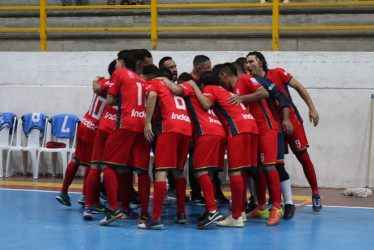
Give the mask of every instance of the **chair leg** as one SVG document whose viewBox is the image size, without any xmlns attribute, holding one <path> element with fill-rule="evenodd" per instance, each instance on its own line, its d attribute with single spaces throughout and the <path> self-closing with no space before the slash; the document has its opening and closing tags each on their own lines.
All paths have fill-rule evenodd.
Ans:
<svg viewBox="0 0 374 250">
<path fill-rule="evenodd" d="M 9 177 L 9 166 L 10 162 L 11 150 L 8 150 L 6 162 L 5 175 L 5 177 Z"/>
<path fill-rule="evenodd" d="M 39 171 L 39 167 L 36 163 L 37 150 L 35 149 L 31 149 L 30 151 L 31 159 L 31 163 L 33 171 L 33 178 L 37 179 L 38 177 Z"/>
<path fill-rule="evenodd" d="M 0 168 L 1 166 L 0 171 L 0 178 L 3 178 L 3 173 L 4 175 L 3 170 L 3 151 L 1 151 L 0 154 Z"/>
<path fill-rule="evenodd" d="M 36 166 L 40 166 L 41 157 L 41 153 L 43 153 L 39 151 L 37 154 L 36 162 Z M 43 172 L 43 167 L 41 169 Z M 44 176 L 44 173 L 43 174 Z"/>
<path fill-rule="evenodd" d="M 67 168 L 67 164 L 68 156 L 67 152 L 61 152 L 62 168 L 63 176 L 63 180 L 65 176 L 65 172 Z"/>
</svg>

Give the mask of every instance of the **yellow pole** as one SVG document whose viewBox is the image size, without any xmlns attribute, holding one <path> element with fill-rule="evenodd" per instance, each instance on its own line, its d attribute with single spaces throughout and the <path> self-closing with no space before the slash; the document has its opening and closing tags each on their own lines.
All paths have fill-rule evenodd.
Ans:
<svg viewBox="0 0 374 250">
<path fill-rule="evenodd" d="M 279 0 L 273 0 L 273 8 L 272 10 L 273 14 L 272 33 L 272 50 L 274 51 L 278 51 L 279 49 Z"/>
<path fill-rule="evenodd" d="M 40 0 L 40 50 L 43 51 L 47 51 L 47 34 L 46 30 L 47 22 L 47 15 L 46 10 L 47 0 Z"/>
<path fill-rule="evenodd" d="M 156 0 L 151 0 L 151 50 L 158 50 L 158 11 L 157 13 L 158 9 L 157 10 L 158 1 Z"/>
</svg>

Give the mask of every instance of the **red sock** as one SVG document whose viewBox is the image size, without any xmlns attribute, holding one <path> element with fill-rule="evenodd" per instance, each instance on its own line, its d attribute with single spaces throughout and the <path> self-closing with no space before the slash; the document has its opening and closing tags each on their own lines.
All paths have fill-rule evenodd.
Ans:
<svg viewBox="0 0 374 250">
<path fill-rule="evenodd" d="M 156 181 L 155 183 L 154 181 L 154 185 L 153 204 L 153 210 L 152 219 L 157 219 L 161 217 L 163 201 L 165 196 L 166 190 L 166 182 L 164 181 Z"/>
<path fill-rule="evenodd" d="M 86 189 L 86 183 L 87 177 L 90 171 L 90 169 L 91 168 L 87 167 L 86 166 L 84 174 L 84 178 L 83 185 L 82 194 L 85 195 Z"/>
<path fill-rule="evenodd" d="M 237 175 L 230 177 L 230 184 L 232 196 L 232 216 L 234 219 L 238 219 L 241 215 L 242 209 L 241 205 L 242 207 L 243 189 L 243 179 L 241 175 Z"/>
<path fill-rule="evenodd" d="M 177 202 L 177 214 L 184 213 L 185 213 L 185 201 L 186 189 L 186 185 L 187 183 L 185 178 L 183 177 L 181 178 L 176 178 L 175 181 L 176 190 Z"/>
<path fill-rule="evenodd" d="M 198 182 L 200 186 L 204 196 L 206 204 L 206 211 L 210 211 L 217 210 L 214 193 L 213 189 L 212 182 L 208 174 L 203 174 L 198 178 Z"/>
<path fill-rule="evenodd" d="M 73 161 L 71 161 L 68 165 L 66 170 L 65 175 L 62 186 L 61 191 L 66 194 L 68 193 L 69 186 L 70 186 L 75 176 L 79 166 L 79 164 L 77 164 Z"/>
<path fill-rule="evenodd" d="M 117 174 L 115 169 L 110 167 L 105 167 L 103 170 L 105 187 L 109 205 L 109 209 L 114 210 L 118 207 L 118 179 Z"/>
<path fill-rule="evenodd" d="M 132 173 L 121 173 L 119 174 L 118 175 L 118 181 L 119 195 L 121 203 L 121 208 L 124 210 L 130 210 L 130 205 L 132 189 Z"/>
<path fill-rule="evenodd" d="M 317 194 L 319 194 L 317 179 L 314 166 L 311 160 L 307 151 L 305 151 L 300 154 L 296 154 L 296 156 L 299 161 L 302 165 L 304 172 L 305 175 L 311 187 L 313 196 L 314 195 Z"/>
<path fill-rule="evenodd" d="M 149 204 L 150 188 L 150 178 L 148 173 L 144 173 L 146 174 L 138 174 L 138 187 L 141 205 L 141 215 L 149 215 L 148 208 Z"/>
<path fill-rule="evenodd" d="M 243 184 L 244 190 L 243 188 L 243 193 L 242 208 L 244 212 L 245 210 L 245 203 L 247 199 L 247 198 L 248 177 L 245 171 L 242 175 L 243 180 Z"/>
<path fill-rule="evenodd" d="M 100 171 L 99 171 L 96 169 L 90 169 L 89 173 L 87 177 L 85 187 L 86 185 L 85 192 L 86 199 L 85 206 L 86 208 L 91 207 L 93 206 L 95 202 L 95 198 L 97 191 L 97 184 L 100 180 Z"/>
<path fill-rule="evenodd" d="M 259 209 L 262 210 L 266 209 L 266 191 L 267 185 L 266 174 L 265 176 L 264 172 L 261 172 L 253 175 L 254 185 L 255 183 L 255 188 L 258 204 Z"/>
<path fill-rule="evenodd" d="M 272 200 L 272 205 L 278 209 L 281 208 L 281 195 L 280 186 L 279 175 L 277 171 L 275 170 L 266 174 L 266 176 L 268 184 L 270 196 Z"/>
</svg>

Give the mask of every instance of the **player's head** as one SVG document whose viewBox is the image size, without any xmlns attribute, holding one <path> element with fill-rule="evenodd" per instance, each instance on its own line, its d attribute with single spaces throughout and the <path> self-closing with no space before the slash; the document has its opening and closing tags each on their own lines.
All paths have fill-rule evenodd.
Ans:
<svg viewBox="0 0 374 250">
<path fill-rule="evenodd" d="M 172 81 L 173 81 L 173 77 L 172 73 L 169 69 L 165 68 L 161 68 L 160 67 L 158 76 L 161 77 L 165 77 Z"/>
<path fill-rule="evenodd" d="M 186 72 L 182 72 L 184 73 L 180 74 L 177 80 L 178 85 L 179 84 L 181 83 L 186 82 L 193 79 L 192 76 L 188 73 Z"/>
<path fill-rule="evenodd" d="M 249 52 L 246 58 L 246 68 L 252 76 L 263 76 L 266 71 L 268 70 L 268 66 L 265 58 L 262 53 L 255 51 L 251 52 Z"/>
<path fill-rule="evenodd" d="M 136 61 L 137 61 L 136 55 L 133 50 L 121 50 L 117 55 L 117 63 L 116 68 L 126 68 L 131 70 L 135 72 Z"/>
<path fill-rule="evenodd" d="M 150 64 L 143 67 L 141 75 L 147 81 L 152 79 L 158 76 L 159 74 L 159 69 L 154 64 Z"/>
<path fill-rule="evenodd" d="M 135 51 L 134 49 L 136 56 L 137 60 L 136 65 L 136 71 L 139 75 L 141 73 L 144 66 L 148 65 L 153 64 L 153 58 L 151 53 L 146 49 L 136 49 Z"/>
<path fill-rule="evenodd" d="M 240 57 L 236 59 L 234 63 L 237 64 L 241 65 L 242 69 L 244 70 L 245 74 L 249 74 L 249 71 L 246 70 L 246 57 Z"/>
<path fill-rule="evenodd" d="M 164 68 L 165 68 L 171 71 L 172 75 L 172 81 L 176 81 L 178 77 L 177 66 L 173 59 L 171 57 L 167 56 L 165 57 L 163 57 L 159 62 L 159 68 L 160 70 Z"/>
<path fill-rule="evenodd" d="M 108 72 L 110 76 L 112 75 L 116 68 L 117 61 L 115 58 L 108 66 Z"/>
<path fill-rule="evenodd" d="M 200 81 L 203 86 L 214 85 L 219 85 L 219 79 L 216 73 L 211 71 L 210 72 L 206 72 L 201 75 L 200 80 Z"/>
<path fill-rule="evenodd" d="M 241 64 L 237 62 L 233 62 L 233 64 L 236 68 L 237 70 L 237 74 L 238 76 L 242 76 L 242 75 L 246 74 L 245 70 L 242 64 Z"/>
<path fill-rule="evenodd" d="M 193 72 L 196 77 L 200 77 L 203 73 L 207 72 L 212 71 L 211 61 L 210 61 L 209 57 L 208 57 L 204 55 L 196 55 L 193 61 Z"/>
<path fill-rule="evenodd" d="M 219 74 L 219 72 L 221 68 L 223 65 L 224 64 L 217 64 L 213 66 L 212 71 L 216 73 L 218 76 Z"/>
<path fill-rule="evenodd" d="M 236 82 L 237 78 L 237 70 L 234 64 L 232 63 L 224 63 L 220 69 L 219 72 L 219 79 L 221 86 L 230 91 L 231 91 Z"/>
</svg>

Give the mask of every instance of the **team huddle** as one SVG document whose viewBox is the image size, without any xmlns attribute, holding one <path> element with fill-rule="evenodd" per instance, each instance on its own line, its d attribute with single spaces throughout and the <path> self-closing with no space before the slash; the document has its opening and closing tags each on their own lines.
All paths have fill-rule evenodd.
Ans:
<svg viewBox="0 0 374 250">
<path fill-rule="evenodd" d="M 107 225 L 117 219 L 139 219 L 138 229 L 160 229 L 164 227 L 161 218 L 163 204 L 167 188 L 168 172 L 174 176 L 177 207 L 175 223 L 183 224 L 187 222 L 185 203 L 187 182 L 183 171 L 188 154 L 192 172 L 200 187 L 205 201 L 205 211 L 198 219 L 197 229 L 202 229 L 212 224 L 223 227 L 243 227 L 247 218 L 267 218 L 266 225 L 273 226 L 279 223 L 280 218 L 291 219 L 295 213 L 289 177 L 284 165 L 284 155 L 289 146 L 302 165 L 306 177 L 312 189 L 313 210 L 318 211 L 322 209 L 315 171 L 307 150 L 308 144 L 301 118 L 289 94 L 288 86 L 294 87 L 308 106 L 310 119 L 316 127 L 319 117 L 307 90 L 282 68 L 268 69 L 264 56 L 259 52 L 251 52 L 235 61 L 212 66 L 210 59 L 202 54 L 194 57 L 192 73 L 183 73 L 178 77 L 175 61 L 169 56 L 161 59 L 158 67 L 154 65 L 151 53 L 144 49 L 119 51 L 117 59 L 110 63 L 108 69 L 110 80 L 97 76 L 92 83 L 94 93 L 89 110 L 84 117 L 77 131 L 77 144 L 73 160 L 68 164 L 61 192 L 55 198 L 63 205 L 71 206 L 68 190 L 80 164 L 86 166 L 82 196 L 79 202 L 84 206 L 83 218 L 90 220 L 93 213 L 106 213 L 99 225 Z M 231 192 L 232 214 L 223 216 L 217 208 L 216 193 L 220 188 L 213 179 L 213 174 L 223 170 L 226 156 Z M 133 185 L 133 171 L 138 175 L 138 190 L 141 208 L 140 215 L 133 211 L 130 204 Z M 154 174 L 152 214 L 148 211 L 151 183 L 149 172 L 150 151 L 154 152 Z M 108 203 L 108 209 L 100 203 L 101 172 L 103 177 Z M 252 199 L 247 203 L 247 186 Z M 265 200 L 267 189 L 269 193 L 269 201 Z M 281 195 L 285 201 L 282 207 Z"/>
</svg>

